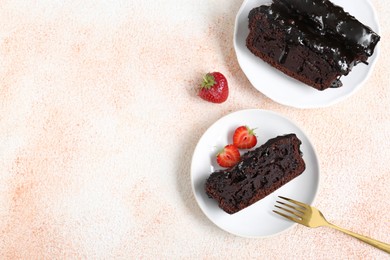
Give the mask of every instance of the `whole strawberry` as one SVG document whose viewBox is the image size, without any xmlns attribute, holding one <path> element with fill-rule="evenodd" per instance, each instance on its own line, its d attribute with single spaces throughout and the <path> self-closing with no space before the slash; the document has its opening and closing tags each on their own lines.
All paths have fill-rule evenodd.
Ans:
<svg viewBox="0 0 390 260">
<path fill-rule="evenodd" d="M 229 92 L 228 85 L 227 81 L 225 76 L 219 72 L 214 72 L 210 73 L 207 73 L 203 78 L 202 86 L 201 87 L 198 94 L 201 98 L 207 101 L 214 103 L 221 103 L 227 100 Z"/>
</svg>

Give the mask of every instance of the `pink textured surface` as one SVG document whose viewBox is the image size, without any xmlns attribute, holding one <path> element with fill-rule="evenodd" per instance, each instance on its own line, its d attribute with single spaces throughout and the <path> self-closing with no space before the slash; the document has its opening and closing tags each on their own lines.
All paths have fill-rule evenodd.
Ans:
<svg viewBox="0 0 390 260">
<path fill-rule="evenodd" d="M 268 239 L 245 239 L 231 235 L 217 228 L 202 214 L 192 194 L 190 182 L 190 165 L 192 153 L 201 134 L 216 120 L 230 112 L 248 108 L 262 108 L 282 113 L 302 126 L 311 138 L 318 152 L 322 173 L 321 186 L 315 203 L 333 223 L 390 243 L 390 115 L 389 68 L 390 6 L 386 1 L 372 0 L 382 28 L 381 56 L 369 81 L 353 96 L 329 109 L 301 110 L 279 105 L 255 90 L 246 79 L 236 60 L 232 40 L 234 18 L 242 1 L 120 1 L 0 1 L 0 259 L 85 258 L 225 258 L 378 259 L 387 257 L 382 252 L 330 229 L 313 229 L 297 226 L 282 234 Z M 223 72 L 228 78 L 231 92 L 228 101 L 220 105 L 205 102 L 197 97 L 195 89 L 203 73 L 215 70 Z"/>
</svg>

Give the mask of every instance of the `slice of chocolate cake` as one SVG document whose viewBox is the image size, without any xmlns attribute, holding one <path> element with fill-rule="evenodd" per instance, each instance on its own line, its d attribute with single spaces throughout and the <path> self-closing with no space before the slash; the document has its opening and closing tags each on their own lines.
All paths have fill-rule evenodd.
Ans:
<svg viewBox="0 0 390 260">
<path fill-rule="evenodd" d="M 305 166 L 300 149 L 301 142 L 295 134 L 282 135 L 269 140 L 264 144 L 257 148 L 242 155 L 241 159 L 236 165 L 231 168 L 214 172 L 210 175 L 205 184 L 205 190 L 208 196 L 216 200 L 221 208 L 227 213 L 232 214 L 237 212 L 249 206 L 268 195 L 285 184 L 301 174 L 305 170 Z"/>
<path fill-rule="evenodd" d="M 342 87 L 340 77 L 348 74 L 356 64 L 361 62 L 366 63 L 368 57 L 371 56 L 380 37 L 368 27 L 358 22 L 355 18 L 344 12 L 342 8 L 334 5 L 326 0 L 276 0 L 270 5 L 265 5 L 252 9 L 249 14 L 249 34 L 246 41 L 246 45 L 251 52 L 282 72 L 319 90 L 323 90 L 332 87 Z"/>
</svg>

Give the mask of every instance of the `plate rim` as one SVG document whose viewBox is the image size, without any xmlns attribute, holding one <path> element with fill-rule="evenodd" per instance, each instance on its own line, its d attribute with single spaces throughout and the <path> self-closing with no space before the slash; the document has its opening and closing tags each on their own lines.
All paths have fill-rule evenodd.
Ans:
<svg viewBox="0 0 390 260">
<path fill-rule="evenodd" d="M 375 48 L 375 53 L 373 54 L 373 58 L 370 62 L 370 66 L 364 79 L 355 86 L 351 91 L 344 95 L 338 97 L 327 103 L 322 103 L 318 105 L 302 104 L 304 105 L 292 103 L 284 100 L 279 100 L 273 96 L 265 93 L 263 91 L 259 90 L 248 76 L 243 67 L 237 52 L 238 46 L 237 40 L 238 28 L 237 24 L 243 10 L 247 4 L 251 0 L 243 0 L 243 1 L 236 15 L 235 19 L 233 35 L 233 45 L 235 52 L 236 59 L 241 69 L 245 76 L 252 86 L 254 88 L 265 96 L 273 101 L 282 105 L 291 107 L 299 109 L 309 109 L 324 108 L 332 106 L 341 102 L 347 99 L 356 93 L 362 88 L 371 76 L 378 61 L 381 51 L 381 41 L 378 42 Z M 373 16 L 372 15 L 373 22 L 377 28 L 376 31 L 379 36 L 381 33 L 381 28 L 378 16 L 372 3 L 371 0 L 359 0 L 366 2 L 369 6 L 372 12 Z"/>
<path fill-rule="evenodd" d="M 220 121 L 235 114 L 244 113 L 256 112 L 267 113 L 285 120 L 301 131 L 309 143 L 309 145 L 313 151 L 313 155 L 315 159 L 316 165 L 315 163 L 316 168 L 317 178 L 315 191 L 313 192 L 311 201 L 308 205 L 312 205 L 316 200 L 321 184 L 321 170 L 320 166 L 321 164 L 315 148 L 311 140 L 304 129 L 296 124 L 296 123 L 289 118 L 277 112 L 271 110 L 255 108 L 248 108 L 234 111 L 224 115 L 219 118 L 210 125 L 203 133 L 199 139 L 192 154 L 191 160 L 190 171 L 190 177 L 192 193 L 198 206 L 201 210 L 204 215 L 212 224 L 216 226 L 220 229 L 232 235 L 245 238 L 249 238 L 264 239 L 274 237 L 288 231 L 298 224 L 297 223 L 293 223 L 288 227 L 280 231 L 273 233 L 274 234 L 255 236 L 257 235 L 248 235 L 238 234 L 230 231 L 224 228 L 216 222 L 209 217 L 209 216 L 201 206 L 199 202 L 197 197 L 194 179 L 194 157 L 203 138 L 205 138 L 207 132 L 213 127 Z"/>
</svg>

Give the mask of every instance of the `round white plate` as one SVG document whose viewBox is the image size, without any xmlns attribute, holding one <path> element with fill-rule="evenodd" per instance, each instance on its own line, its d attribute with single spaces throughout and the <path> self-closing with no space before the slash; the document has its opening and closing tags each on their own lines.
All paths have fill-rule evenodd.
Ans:
<svg viewBox="0 0 390 260">
<path fill-rule="evenodd" d="M 213 124 L 203 135 L 200 139 L 195 149 L 192 160 L 191 171 L 191 178 L 193 191 L 196 199 L 200 207 L 204 213 L 211 221 L 222 229 L 233 234 L 244 237 L 265 237 L 274 235 L 294 225 L 294 223 L 283 218 L 272 212 L 274 203 L 279 195 L 292 198 L 310 204 L 313 202 L 319 185 L 319 165 L 315 151 L 310 141 L 304 132 L 296 125 L 285 117 L 270 111 L 255 109 L 237 111 L 223 117 Z M 217 202 L 206 195 L 204 188 L 205 181 L 213 171 L 220 169 L 216 162 L 216 154 L 219 149 L 232 142 L 232 136 L 236 128 L 241 125 L 246 125 L 252 128 L 256 128 L 255 132 L 258 137 L 258 147 L 270 139 L 277 136 L 291 133 L 295 133 L 302 142 L 301 149 L 306 166 L 306 170 L 302 174 L 263 199 L 248 207 L 232 215 L 230 215 L 218 207 Z"/>
<path fill-rule="evenodd" d="M 357 91 L 369 77 L 373 69 L 379 54 L 379 44 L 376 48 L 373 55 L 368 59 L 369 65 L 359 64 L 353 68 L 349 75 L 341 78 L 343 85 L 341 88 L 333 89 L 327 89 L 323 91 L 319 91 L 294 79 L 287 76 L 283 73 L 272 67 L 251 53 L 246 46 L 246 38 L 249 32 L 248 25 L 248 15 L 250 10 L 261 5 L 271 3 L 271 0 L 245 0 L 242 5 L 236 17 L 234 36 L 234 45 L 238 61 L 243 71 L 253 86 L 258 90 L 276 102 L 281 104 L 298 108 L 315 108 L 329 106 L 345 99 Z M 371 27 L 374 31 L 380 35 L 379 26 L 375 12 L 369 0 L 356 0 L 352 1 L 346 0 L 331 0 L 335 4 L 341 6 L 348 12 L 354 16 L 361 22 Z"/>
</svg>

